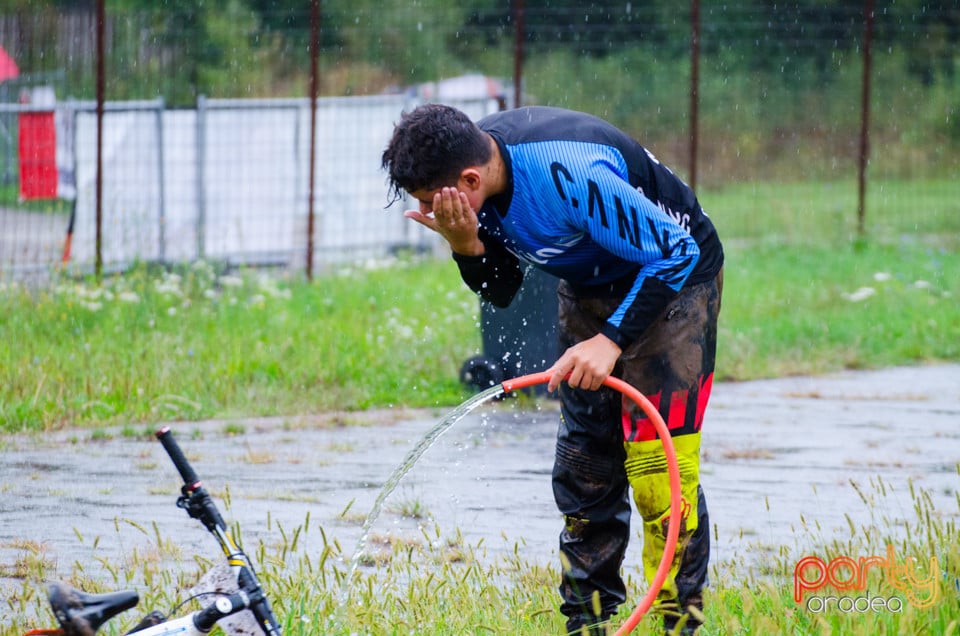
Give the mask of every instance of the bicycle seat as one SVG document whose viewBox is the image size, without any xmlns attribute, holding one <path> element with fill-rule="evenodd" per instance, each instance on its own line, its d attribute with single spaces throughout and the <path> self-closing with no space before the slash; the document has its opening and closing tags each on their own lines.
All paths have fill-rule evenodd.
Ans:
<svg viewBox="0 0 960 636">
<path fill-rule="evenodd" d="M 49 602 L 65 636 L 93 636 L 103 623 L 119 613 L 136 606 L 139 601 L 139 594 L 133 590 L 99 594 L 88 594 L 63 583 L 52 583 L 49 588 Z"/>
</svg>

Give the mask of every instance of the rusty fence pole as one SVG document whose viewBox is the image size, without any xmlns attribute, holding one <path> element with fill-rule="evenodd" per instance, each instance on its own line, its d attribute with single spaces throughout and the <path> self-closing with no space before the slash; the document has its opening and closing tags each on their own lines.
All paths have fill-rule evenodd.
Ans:
<svg viewBox="0 0 960 636">
<path fill-rule="evenodd" d="M 314 247 L 315 215 L 315 206 L 314 202 L 316 161 L 316 111 L 319 88 L 318 67 L 320 20 L 320 0 L 311 0 L 310 59 L 310 110 L 308 199 L 307 245 L 306 262 L 306 278 L 312 281 L 313 273 Z"/>
<path fill-rule="evenodd" d="M 858 164 L 858 194 L 857 227 L 858 236 L 861 240 L 865 236 L 866 192 L 866 174 L 869 157 L 869 127 L 871 65 L 871 50 L 874 15 L 874 0 L 865 0 L 864 11 L 864 25 L 863 68 L 861 106 L 861 123 Z"/>
<path fill-rule="evenodd" d="M 101 279 L 103 266 L 102 249 L 103 154 L 103 126 L 105 91 L 105 0 L 97 0 L 96 10 L 96 131 L 95 210 L 95 275 L 98 281 Z"/>
<path fill-rule="evenodd" d="M 515 27 L 514 68 L 514 101 L 513 108 L 519 108 L 522 104 L 522 84 L 524 53 L 525 29 L 525 11 L 524 0 L 513 0 L 513 16 Z"/>
<path fill-rule="evenodd" d="M 699 72 L 700 50 L 700 5 L 699 0 L 691 0 L 691 76 L 690 99 L 690 130 L 689 171 L 690 187 L 696 190 L 697 182 L 698 149 L 699 135 Z"/>
</svg>

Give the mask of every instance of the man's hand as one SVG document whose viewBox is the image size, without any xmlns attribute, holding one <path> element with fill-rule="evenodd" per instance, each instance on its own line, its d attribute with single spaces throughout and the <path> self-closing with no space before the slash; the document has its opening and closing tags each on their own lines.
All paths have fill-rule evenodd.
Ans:
<svg viewBox="0 0 960 636">
<path fill-rule="evenodd" d="M 434 194 L 432 211 L 426 214 L 422 210 L 409 210 L 404 213 L 405 217 L 409 218 L 440 234 L 449 243 L 452 250 L 460 255 L 481 255 L 486 251 L 478 233 L 478 219 L 468 200 L 467 194 L 452 187 L 444 187 Z"/>
<path fill-rule="evenodd" d="M 598 390 L 612 370 L 622 351 L 618 345 L 601 334 L 568 348 L 549 370 L 551 374 L 547 389 L 549 393 L 557 389 L 560 383 L 569 374 L 567 381 L 570 386 L 590 390 Z"/>
</svg>

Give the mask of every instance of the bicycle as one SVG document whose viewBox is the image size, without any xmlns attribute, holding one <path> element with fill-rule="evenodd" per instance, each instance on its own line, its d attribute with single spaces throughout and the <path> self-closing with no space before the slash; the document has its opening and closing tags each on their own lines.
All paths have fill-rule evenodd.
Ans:
<svg viewBox="0 0 960 636">
<path fill-rule="evenodd" d="M 212 576 L 229 579 L 215 583 L 216 590 L 193 595 L 170 612 L 175 613 L 186 603 L 204 596 L 215 596 L 214 600 L 201 609 L 179 618 L 171 618 L 158 611 L 150 612 L 127 634 L 137 636 L 203 636 L 219 623 L 228 634 L 262 634 L 266 636 L 282 636 L 282 631 L 250 560 L 232 537 L 213 499 L 207 492 L 173 436 L 170 428 L 165 426 L 156 432 L 156 436 L 163 446 L 184 482 L 175 505 L 187 512 L 190 517 L 199 520 L 217 540 L 226 558 L 226 577 L 216 572 Z M 139 602 L 139 593 L 133 590 L 94 594 L 86 593 L 62 582 L 56 582 L 49 585 L 48 598 L 60 629 L 38 629 L 27 632 L 25 636 L 92 636 L 109 620 L 120 613 L 136 606 Z M 232 633 L 223 625 L 231 621 Z"/>
</svg>

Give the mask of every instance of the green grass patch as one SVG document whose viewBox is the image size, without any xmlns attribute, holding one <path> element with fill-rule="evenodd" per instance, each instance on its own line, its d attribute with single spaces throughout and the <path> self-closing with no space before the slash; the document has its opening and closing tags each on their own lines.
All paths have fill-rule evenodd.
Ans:
<svg viewBox="0 0 960 636">
<path fill-rule="evenodd" d="M 858 215 L 858 186 L 854 179 L 813 182 L 761 182 L 731 185 L 701 192 L 700 199 L 727 244 L 822 245 L 841 247 L 860 240 L 887 244 L 908 241 L 937 245 L 955 250 L 960 246 L 960 216 L 956 212 L 960 186 L 955 179 L 899 180 L 870 180 L 865 197 L 862 235 Z"/>
<path fill-rule="evenodd" d="M 856 486 L 871 514 L 870 522 L 826 538 L 819 529 L 801 522 L 795 545 L 782 545 L 772 552 L 765 546 L 758 546 L 752 561 L 714 563 L 705 595 L 706 635 L 884 634 L 957 634 L 960 623 L 960 533 L 955 511 L 937 510 L 924 490 L 897 493 L 878 478 Z M 558 610 L 558 568 L 522 559 L 516 546 L 491 556 L 484 545 L 466 545 L 461 535 L 427 523 L 416 536 L 379 536 L 347 589 L 342 586 L 349 570 L 345 550 L 309 517 L 294 529 L 268 524 L 268 535 L 282 537 L 277 541 L 246 546 L 286 635 L 306 636 L 318 634 L 416 634 L 444 636 L 451 634 L 505 634 L 527 636 L 562 633 L 563 620 Z M 139 534 L 146 543 L 122 560 L 100 557 L 86 566 L 78 560 L 58 570 L 40 543 L 27 543 L 5 546 L 21 555 L 4 576 L 23 579 L 7 600 L 8 618 L 2 634 L 19 635 L 28 629 L 56 624 L 47 604 L 44 584 L 57 577 L 93 593 L 133 587 L 142 594 L 138 611 L 121 614 L 104 633 L 122 634 L 149 610 L 168 611 L 184 599 L 186 590 L 214 563 L 205 556 L 186 554 L 154 524 L 124 521 L 116 531 Z M 888 558 L 892 551 L 891 570 L 876 565 L 865 577 L 859 589 L 837 589 L 829 581 L 820 589 L 806 590 L 798 603 L 794 596 L 797 562 L 812 555 L 829 565 L 847 557 L 855 564 L 863 557 Z M 627 564 L 624 572 L 629 596 L 620 620 L 639 602 L 647 588 L 636 565 Z M 851 607 L 858 597 L 883 600 L 868 611 L 820 610 L 819 599 L 828 597 Z M 659 617 L 651 611 L 633 633 L 641 636 L 661 633 Z M 78 546 L 98 556 L 97 544 L 115 544 L 100 537 L 90 540 L 76 532 Z M 849 572 L 841 567 L 831 574 L 838 581 L 848 580 Z M 211 537 L 208 556 L 214 559 L 215 547 Z M 806 572 L 804 579 L 815 582 L 815 572 Z M 908 496 L 914 509 L 900 507 Z"/>
<path fill-rule="evenodd" d="M 19 209 L 33 212 L 67 214 L 71 211 L 72 205 L 71 201 L 58 198 L 50 199 L 28 200 L 22 200 L 20 197 L 20 188 L 18 183 L 0 183 L 0 207 L 6 207 Z"/>
<path fill-rule="evenodd" d="M 63 280 L 56 286 L 40 291 L 6 287 L 0 312 L 0 427 L 6 430 L 41 430 L 67 426 L 191 419 L 236 415 L 264 415 L 389 406 L 435 406 L 459 403 L 469 395 L 457 380 L 461 363 L 479 350 L 478 300 L 460 283 L 453 264 L 400 262 L 385 270 L 332 272 L 313 282 L 279 279 L 252 272 L 222 276 L 205 264 L 159 273 L 143 268 L 102 282 Z"/>
<path fill-rule="evenodd" d="M 960 253 L 946 249 L 907 242 L 897 245 L 869 245 L 860 248 L 760 245 L 728 249 L 720 323 L 718 378 L 734 380 L 924 363 L 960 360 L 960 279 L 951 272 L 960 271 Z"/>
<path fill-rule="evenodd" d="M 451 261 L 407 259 L 376 269 L 345 268 L 323 273 L 310 283 L 297 276 L 270 276 L 254 270 L 228 274 L 204 263 L 164 270 L 145 266 L 98 282 L 60 277 L 56 283 L 40 290 L 0 284 L 0 431 L 45 430 L 74 425 L 96 427 L 219 417 L 298 414 L 321 411 L 400 407 L 450 407 L 470 396 L 457 380 L 462 362 L 481 351 L 478 299 L 463 285 Z M 734 185 L 701 195 L 724 240 L 727 255 L 717 377 L 736 380 L 960 360 L 960 270 L 960 218 L 952 212 L 954 183 L 943 181 L 909 182 L 887 181 L 871 186 L 867 235 L 858 238 L 854 181 Z"/>
</svg>

